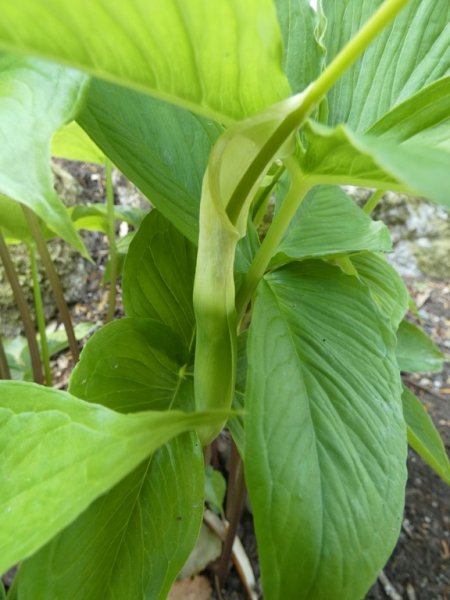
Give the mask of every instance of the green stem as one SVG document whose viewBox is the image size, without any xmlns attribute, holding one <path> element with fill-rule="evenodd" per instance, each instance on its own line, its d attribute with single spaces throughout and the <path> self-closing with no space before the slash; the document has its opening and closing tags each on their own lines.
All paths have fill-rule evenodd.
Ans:
<svg viewBox="0 0 450 600">
<path fill-rule="evenodd" d="M 56 304 L 58 308 L 66 333 L 71 353 L 75 363 L 79 357 L 79 350 L 72 323 L 69 310 L 65 300 L 61 284 L 50 255 L 37 218 L 31 210 L 24 206 L 22 206 L 29 227 L 32 234 L 51 285 Z"/>
<path fill-rule="evenodd" d="M 236 307 L 239 320 L 246 308 L 260 280 L 263 276 L 285 233 L 297 210 L 312 185 L 301 173 L 294 160 L 285 161 L 290 172 L 291 178 L 291 186 L 287 195 L 273 221 L 262 244 L 259 249 L 244 279 L 236 299 Z"/>
<path fill-rule="evenodd" d="M 0 258 L 4 266 L 5 272 L 12 289 L 17 307 L 21 316 L 24 329 L 28 344 L 33 375 L 33 378 L 36 383 L 42 384 L 44 379 L 43 376 L 39 349 L 36 338 L 35 328 L 31 314 L 21 287 L 10 255 L 5 241 L 0 231 Z"/>
<path fill-rule="evenodd" d="M 363 211 L 367 214 L 371 214 L 371 213 L 379 203 L 382 199 L 386 191 L 382 190 L 376 190 L 369 198 L 362 208 Z"/>
<path fill-rule="evenodd" d="M 105 165 L 106 195 L 108 232 L 107 235 L 109 244 L 110 264 L 110 286 L 108 300 L 108 310 L 106 318 L 106 322 L 110 322 L 114 318 L 116 303 L 118 269 L 117 248 L 115 230 L 114 197 L 114 193 L 112 179 L 112 163 L 106 158 Z"/>
<path fill-rule="evenodd" d="M 34 298 L 36 318 L 40 337 L 40 342 L 42 361 L 44 368 L 46 385 L 52 387 L 52 376 L 50 362 L 50 357 L 46 332 L 46 326 L 43 305 L 42 297 L 39 280 L 39 275 L 35 249 L 33 244 L 29 244 L 29 249 Z"/>
<path fill-rule="evenodd" d="M 240 211 L 243 198 L 247 198 L 260 174 L 273 157 L 275 148 L 280 148 L 286 141 L 305 121 L 322 100 L 326 94 L 347 69 L 355 62 L 371 43 L 374 39 L 395 17 L 406 5 L 409 0 L 386 0 L 340 52 L 313 83 L 299 96 L 300 102 L 298 107 L 288 114 L 264 145 L 237 185 L 227 205 L 227 213 L 230 219 L 234 223 Z"/>
<path fill-rule="evenodd" d="M 7 359 L 1 335 L 0 336 L 0 378 L 6 380 L 11 379 L 11 374 L 7 360 Z"/>
</svg>

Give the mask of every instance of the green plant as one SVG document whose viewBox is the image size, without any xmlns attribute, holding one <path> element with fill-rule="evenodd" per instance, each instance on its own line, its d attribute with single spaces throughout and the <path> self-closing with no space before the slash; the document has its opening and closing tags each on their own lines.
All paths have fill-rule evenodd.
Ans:
<svg viewBox="0 0 450 600">
<path fill-rule="evenodd" d="M 70 0 L 8 0 L 1 9 L 0 46 L 13 53 L 2 57 L 0 130 L 6 142 L 0 149 L 0 192 L 32 209 L 52 231 L 85 252 L 71 219 L 52 190 L 48 161 L 52 134 L 73 117 L 104 154 L 149 197 L 156 209 L 145 218 L 130 246 L 123 273 L 123 299 L 127 317 L 104 326 L 89 340 L 72 375 L 68 393 L 19 382 L 0 382 L 1 476 L 0 572 L 24 559 L 10 597 L 27 598 L 164 598 L 195 542 L 204 509 L 204 468 L 200 442 L 207 446 L 226 425 L 240 453 L 233 476 L 231 524 L 222 563 L 224 574 L 243 495 L 242 468 L 253 508 L 265 599 L 361 598 L 389 556 L 399 533 L 404 499 L 406 439 L 449 482 L 450 466 L 443 445 L 420 403 L 401 384 L 396 336 L 419 350 L 406 369 L 439 368 L 443 358 L 421 333 L 401 324 L 408 307 L 408 291 L 382 255 L 392 249 L 388 229 L 368 216 L 386 189 L 417 193 L 449 207 L 449 7 L 448 0 L 324 1 L 315 13 L 304 0 L 220 0 L 109 3 L 93 0 L 82 9 Z M 376 190 L 363 211 L 339 188 L 341 184 L 365 185 Z M 256 228 L 274 191 L 275 217 L 261 243 Z M 80 158 L 88 158 L 80 129 L 74 126 L 59 138 L 70 148 L 70 134 Z"/>
</svg>

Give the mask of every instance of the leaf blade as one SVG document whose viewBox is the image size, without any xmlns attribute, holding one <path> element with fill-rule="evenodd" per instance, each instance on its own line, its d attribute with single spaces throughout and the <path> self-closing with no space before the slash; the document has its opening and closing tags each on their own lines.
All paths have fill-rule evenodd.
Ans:
<svg viewBox="0 0 450 600">
<path fill-rule="evenodd" d="M 395 363 L 393 332 L 386 328 L 364 287 L 355 278 L 344 275 L 337 269 L 311 261 L 277 271 L 266 277 L 259 288 L 249 340 L 249 367 L 247 384 L 245 469 L 255 519 L 265 595 L 268 599 L 281 597 L 316 598 L 337 597 L 350 599 L 364 594 L 387 558 L 396 540 L 401 523 L 405 478 L 406 435 L 400 404 L 400 381 Z M 353 314 L 360 326 L 352 326 Z M 361 542 L 364 552 L 357 548 Z"/>
</svg>

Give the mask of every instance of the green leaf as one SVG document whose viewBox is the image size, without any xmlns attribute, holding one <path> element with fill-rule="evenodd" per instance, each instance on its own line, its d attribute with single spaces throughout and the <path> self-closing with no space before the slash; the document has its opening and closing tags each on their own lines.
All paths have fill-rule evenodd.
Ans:
<svg viewBox="0 0 450 600">
<path fill-rule="evenodd" d="M 94 79 L 90 88 L 86 105 L 78 120 L 82 127 L 113 162 L 172 223 L 193 242 L 197 244 L 199 207 L 203 177 L 212 146 L 222 131 L 222 126 L 161 101 L 153 99 L 143 94 Z"/>
<path fill-rule="evenodd" d="M 439 124 L 449 118 L 450 112 L 450 77 L 445 77 L 418 91 L 415 95 L 398 105 L 371 126 L 367 133 L 379 137 L 396 139 L 402 141 L 409 139 L 426 130 Z"/>
<path fill-rule="evenodd" d="M 1 580 L 0 581 L 0 600 L 6 600 L 6 594 L 4 586 Z"/>
<path fill-rule="evenodd" d="M 309 121 L 305 126 L 304 131 L 307 148 L 299 159 L 301 167 L 307 177 L 315 183 L 349 184 L 419 194 L 450 208 L 448 191 L 450 184 L 450 154 L 443 150 L 420 145 L 412 142 L 398 143 L 388 139 L 379 139 L 353 132 L 344 125 L 331 129 Z"/>
<path fill-rule="evenodd" d="M 335 125 L 346 122 L 353 130 L 363 132 L 393 108 L 419 92 L 448 73 L 450 68 L 450 6 L 447 0 L 411 0 L 389 27 L 382 32 L 359 59 L 339 80 L 329 93 L 329 123 Z M 323 6 L 327 21 L 325 40 L 328 62 L 332 61 L 339 51 L 353 36 L 381 4 L 381 0 L 348 0 L 344 2 L 333 0 L 324 0 Z"/>
<path fill-rule="evenodd" d="M 47 579 L 46 596 L 57 596 L 56 590 L 74 589 L 84 598 L 98 598 L 102 588 L 110 590 L 108 598 L 141 598 L 139 590 L 145 589 L 150 597 L 165 599 L 169 585 L 177 575 L 195 544 L 202 518 L 204 483 L 202 452 L 196 436 L 185 436 L 173 441 L 155 454 L 153 458 L 91 506 L 79 519 L 31 561 L 30 573 L 25 570 L 31 598 L 34 575 L 42 570 L 44 583 Z M 107 325 L 88 341 L 70 381 L 70 391 L 79 396 L 124 412 L 155 408 L 176 408 L 193 409 L 194 403 L 192 379 L 185 379 L 180 341 L 166 326 L 150 319 L 127 318 Z M 56 550 L 62 558 L 56 566 L 52 558 Z M 82 574 L 90 573 L 93 583 Z M 86 552 L 80 552 L 81 545 Z"/>
<path fill-rule="evenodd" d="M 97 77 L 145 92 L 224 122 L 248 116 L 289 95 L 289 88 L 281 67 L 281 40 L 275 8 L 270 0 L 227 0 L 218 4 L 205 0 L 180 4 L 177 0 L 155 1 L 143 4 L 141 0 L 133 0 L 112 5 L 104 0 L 90 0 L 88 12 L 76 10 L 71 0 L 61 0 L 56 4 L 51 0 L 16 0 L 3 6 L 0 28 L 0 45 L 14 51 L 38 55 L 82 69 Z"/>
<path fill-rule="evenodd" d="M 92 140 L 76 122 L 72 122 L 64 126 L 56 132 L 52 139 L 52 145 L 51 150 L 52 156 L 78 161 L 89 162 L 97 164 L 104 165 L 106 160 L 105 156 Z"/>
<path fill-rule="evenodd" d="M 217 513 L 221 513 L 223 510 L 223 506 L 226 490 L 226 482 L 221 472 L 208 465 L 205 469 L 205 499 Z"/>
<path fill-rule="evenodd" d="M 154 210 L 145 218 L 131 244 L 125 263 L 123 278 L 123 299 L 126 315 L 133 317 L 150 317 L 166 324 L 174 331 L 178 333 L 187 347 L 191 344 L 195 327 L 195 319 L 192 299 L 196 257 L 196 248 L 164 217 Z"/>
<path fill-rule="evenodd" d="M 96 203 L 89 203 L 84 205 L 79 205 L 72 207 L 69 211 L 71 218 L 77 229 L 83 229 L 97 231 L 108 232 L 108 225 L 107 208 L 106 204 Z M 147 212 L 137 207 L 114 205 L 114 219 L 126 222 L 136 227 L 140 227 L 139 226 Z"/>
<path fill-rule="evenodd" d="M 10 367 L 14 372 L 13 379 L 29 381 L 33 381 L 33 374 L 28 344 L 27 339 L 20 335 L 12 339 L 8 339 L 4 340 L 4 345 L 8 358 L 8 363 Z M 62 328 L 54 332 L 50 326 L 47 330 L 47 338 L 49 355 L 52 356 L 69 347 L 66 331 Z M 89 322 L 75 324 L 74 331 L 76 339 L 80 341 L 95 329 L 96 325 Z M 38 333 L 36 337 L 40 347 L 40 334 Z"/>
<path fill-rule="evenodd" d="M 370 253 L 363 253 L 351 257 L 351 261 L 356 270 L 361 281 L 369 288 L 372 298 L 379 308 L 381 312 L 390 322 L 393 330 L 396 331 L 401 321 L 405 315 L 408 309 L 409 296 L 408 291 L 403 281 L 395 269 L 389 264 L 384 256 L 380 254 Z"/>
<path fill-rule="evenodd" d="M 0 147 L 0 193 L 31 208 L 42 220 L 51 229 L 87 257 L 87 252 L 81 239 L 75 230 L 66 209 L 54 190 L 52 173 L 50 165 L 50 142 L 54 132 L 65 122 L 72 119 L 83 98 L 88 79 L 81 73 L 41 61 L 1 54 L 0 59 L 0 136 L 2 140 Z"/>
<path fill-rule="evenodd" d="M 408 440 L 409 444 L 423 459 L 446 483 L 450 485 L 450 462 L 442 439 L 421 402 L 405 385 L 402 396 L 404 417 L 407 424 Z"/>
<path fill-rule="evenodd" d="M 178 394 L 182 393 L 192 382 L 184 379 L 184 369 L 189 357 L 187 348 L 179 337 L 166 325 L 152 319 L 140 318 L 124 318 L 104 326 L 89 339 L 81 354 L 80 359 L 71 376 L 69 390 L 73 395 L 107 406 L 112 409 L 123 412 L 130 412 L 140 410 L 164 410 L 172 406 Z M 191 409 L 192 405 L 181 404 L 183 409 Z"/>
<path fill-rule="evenodd" d="M 173 581 L 182 567 L 196 540 L 203 515 L 203 455 L 200 444 L 193 436 L 182 435 L 160 449 L 152 458 L 141 465 L 105 495 L 96 500 L 78 519 L 35 555 L 23 563 L 20 572 L 18 589 L 21 600 L 47 600 L 51 598 L 122 600 L 140 600 L 146 598 L 165 600 Z"/>
<path fill-rule="evenodd" d="M 395 336 L 375 307 L 365 286 L 352 277 L 325 263 L 309 261 L 294 264 L 265 276 L 258 289 L 248 343 L 249 364 L 246 399 L 246 424 L 245 471 L 254 517 L 261 565 L 264 596 L 267 600 L 283 598 L 313 599 L 338 598 L 343 600 L 363 597 L 395 546 L 402 519 L 405 481 L 406 435 L 401 406 L 401 385 L 394 352 Z"/>
<path fill-rule="evenodd" d="M 397 332 L 397 347 L 396 352 L 398 364 L 401 371 L 410 372 L 440 372 L 443 368 L 445 356 L 423 330 L 408 321 L 402 321 Z"/>
<path fill-rule="evenodd" d="M 0 432 L 2 460 L 0 471 L 0 509 L 2 516 L 0 527 L 0 573 L 36 551 L 78 516 L 90 503 L 117 483 L 164 443 L 183 432 L 223 419 L 223 415 L 183 413 L 179 411 L 155 412 L 122 415 L 101 406 L 84 402 L 67 393 L 27 383 L 1 381 L 0 386 Z"/>
<path fill-rule="evenodd" d="M 272 261 L 272 265 L 288 262 L 293 259 L 297 260 L 307 258 L 343 254 L 365 250 L 384 251 L 390 251 L 392 247 L 389 232 L 382 222 L 375 222 L 362 211 L 349 196 L 336 186 L 321 186 L 310 191 L 300 206 L 293 220 Z"/>
<path fill-rule="evenodd" d="M 293 93 L 301 92 L 313 81 L 318 77 L 322 70 L 326 50 L 320 39 L 323 32 L 323 15 L 320 10 L 313 10 L 308 0 L 275 0 L 276 7 L 282 35 L 284 48 L 283 69 L 287 76 Z"/>
<path fill-rule="evenodd" d="M 20 204 L 0 194 L 0 228 L 7 242 L 11 244 L 16 244 L 24 241 L 29 242 L 33 240 L 21 206 Z"/>
</svg>

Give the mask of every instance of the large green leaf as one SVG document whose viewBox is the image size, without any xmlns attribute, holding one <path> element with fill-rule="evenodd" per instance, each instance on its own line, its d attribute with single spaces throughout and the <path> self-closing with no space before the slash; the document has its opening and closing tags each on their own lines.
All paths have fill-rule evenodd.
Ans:
<svg viewBox="0 0 450 600">
<path fill-rule="evenodd" d="M 392 326 L 393 330 L 397 330 L 400 323 L 408 309 L 409 296 L 408 291 L 403 281 L 395 269 L 389 264 L 384 256 L 380 254 L 370 253 L 363 253 L 351 257 L 351 262 L 356 269 L 359 277 L 364 284 L 368 286 L 373 299 L 380 309 L 383 315 L 388 319 Z"/>
<path fill-rule="evenodd" d="M 353 130 L 363 132 L 394 107 L 416 94 L 438 79 L 449 73 L 450 67 L 450 5 L 448 0 L 411 0 L 391 25 L 382 32 L 361 57 L 345 74 L 329 93 L 329 123 L 335 125 L 346 121 Z M 328 63 L 332 60 L 382 2 L 382 0 L 324 0 L 323 6 L 327 21 L 325 40 Z"/>
<path fill-rule="evenodd" d="M 183 378 L 183 369 L 189 357 L 187 348 L 179 337 L 166 325 L 152 319 L 130 317 L 118 320 L 103 327 L 88 341 L 82 352 L 78 363 L 71 376 L 69 390 L 74 395 L 122 412 L 130 412 L 140 410 L 163 410 L 172 406 L 180 387 L 188 384 Z M 184 405 L 184 409 L 193 407 Z"/>
<path fill-rule="evenodd" d="M 120 600 L 124 597 L 139 600 L 144 592 L 146 597 L 164 600 L 172 583 L 191 551 L 197 537 L 202 518 L 204 490 L 203 458 L 198 438 L 193 435 L 185 435 L 172 441 L 87 509 L 75 522 L 62 532 L 36 555 L 24 563 L 20 576 L 20 597 L 41 599 L 62 596 L 91 599 L 104 598 Z M 166 326 L 150 319 L 129 319 L 117 321 L 105 327 L 88 341 L 70 381 L 70 391 L 83 398 L 126 412 L 155 408 L 194 408 L 193 379 L 185 380 L 180 370 L 183 364 L 180 343 Z"/>
<path fill-rule="evenodd" d="M 402 371 L 411 372 L 439 372 L 442 370 L 445 356 L 423 330 L 408 321 L 402 321 L 397 332 L 397 345 L 396 354 L 399 367 Z"/>
<path fill-rule="evenodd" d="M 82 10 L 70 0 L 43 0 L 38 3 L 33 0 L 9 0 L 3 3 L 0 27 L 0 45 L 15 51 L 35 54 L 85 70 L 97 77 L 137 89 L 212 117 L 224 122 L 248 116 L 289 95 L 288 83 L 281 69 L 281 39 L 275 9 L 271 0 L 224 0 L 219 3 L 202 0 L 194 2 L 132 0 L 112 4 L 106 0 L 90 0 L 87 10 Z"/>
<path fill-rule="evenodd" d="M 431 419 L 419 399 L 404 385 L 402 397 L 404 418 L 407 424 L 408 436 L 408 443 L 443 480 L 450 485 L 450 462 L 443 442 Z"/>
<path fill-rule="evenodd" d="M 161 101 L 153 99 L 143 94 L 104 82 L 94 80 L 90 88 L 86 106 L 77 121 L 117 166 L 170 221 L 193 242 L 197 244 L 198 230 L 198 219 L 202 180 L 212 146 L 223 129 L 217 124 Z"/>
<path fill-rule="evenodd" d="M 123 300 L 127 316 L 135 317 L 150 317 L 165 323 L 180 335 L 188 348 L 192 340 L 195 327 L 195 319 L 192 299 L 196 257 L 196 249 L 169 221 L 156 211 L 152 211 L 144 220 L 132 242 L 126 259 L 123 277 Z"/>
<path fill-rule="evenodd" d="M 406 475 L 406 434 L 400 402 L 401 386 L 394 353 L 395 337 L 391 328 L 386 326 L 364 285 L 356 279 L 325 263 L 310 261 L 289 266 L 265 276 L 258 289 L 248 344 L 249 362 L 246 401 L 246 423 L 245 470 L 255 521 L 265 598 L 322 599 L 326 598 L 353 599 L 362 597 L 387 559 L 396 541 L 401 525 Z"/>
<path fill-rule="evenodd" d="M 301 92 L 313 81 L 318 77 L 322 69 L 326 50 L 320 39 L 323 32 L 323 16 L 320 9 L 314 11 L 308 0 L 275 0 L 283 41 L 284 50 L 283 67 L 288 79 L 293 93 Z"/>
<path fill-rule="evenodd" d="M 0 57 L 0 136 L 2 140 L 0 147 L 0 193 L 5 195 L 29 207 L 41 218 L 44 223 L 83 254 L 87 255 L 84 245 L 77 233 L 64 206 L 54 190 L 52 173 L 50 165 L 50 144 L 53 133 L 74 116 L 75 112 L 82 102 L 88 78 L 81 73 L 51 64 L 44 61 L 21 58 L 3 54 Z"/>
<path fill-rule="evenodd" d="M 0 509 L 2 516 L 0 527 L 0 573 L 33 553 L 71 522 L 94 500 L 117 483 L 151 454 L 170 439 L 182 433 L 218 420 L 217 416 L 176 411 L 142 413 L 122 415 L 99 405 L 86 403 L 67 393 L 27 383 L 1 381 L 0 386 L 0 450 L 3 458 L 0 467 Z"/>
<path fill-rule="evenodd" d="M 310 191 L 300 206 L 271 264 L 287 262 L 291 259 L 300 259 L 356 252 L 364 250 L 383 251 L 390 251 L 392 246 L 389 233 L 383 222 L 375 222 L 362 211 L 349 196 L 336 186 L 321 186 Z"/>
<path fill-rule="evenodd" d="M 35 555 L 24 562 L 21 568 L 18 587 L 20 600 L 47 600 L 51 598 L 69 598 L 73 600 L 141 600 L 145 597 L 154 600 L 165 600 L 171 585 L 184 563 L 196 540 L 203 515 L 203 455 L 200 444 L 187 435 L 175 439 L 158 451 L 150 461 L 146 461 L 105 495 L 96 500 L 78 519 Z"/>
<path fill-rule="evenodd" d="M 341 126 L 331 129 L 309 121 L 304 130 L 307 147 L 306 151 L 299 157 L 301 167 L 307 176 L 315 183 L 351 184 L 419 194 L 450 208 L 450 197 L 448 193 L 450 186 L 450 154 L 439 148 L 434 148 L 411 142 L 398 143 L 389 139 L 378 138 L 353 132 L 347 126 Z"/>
</svg>

